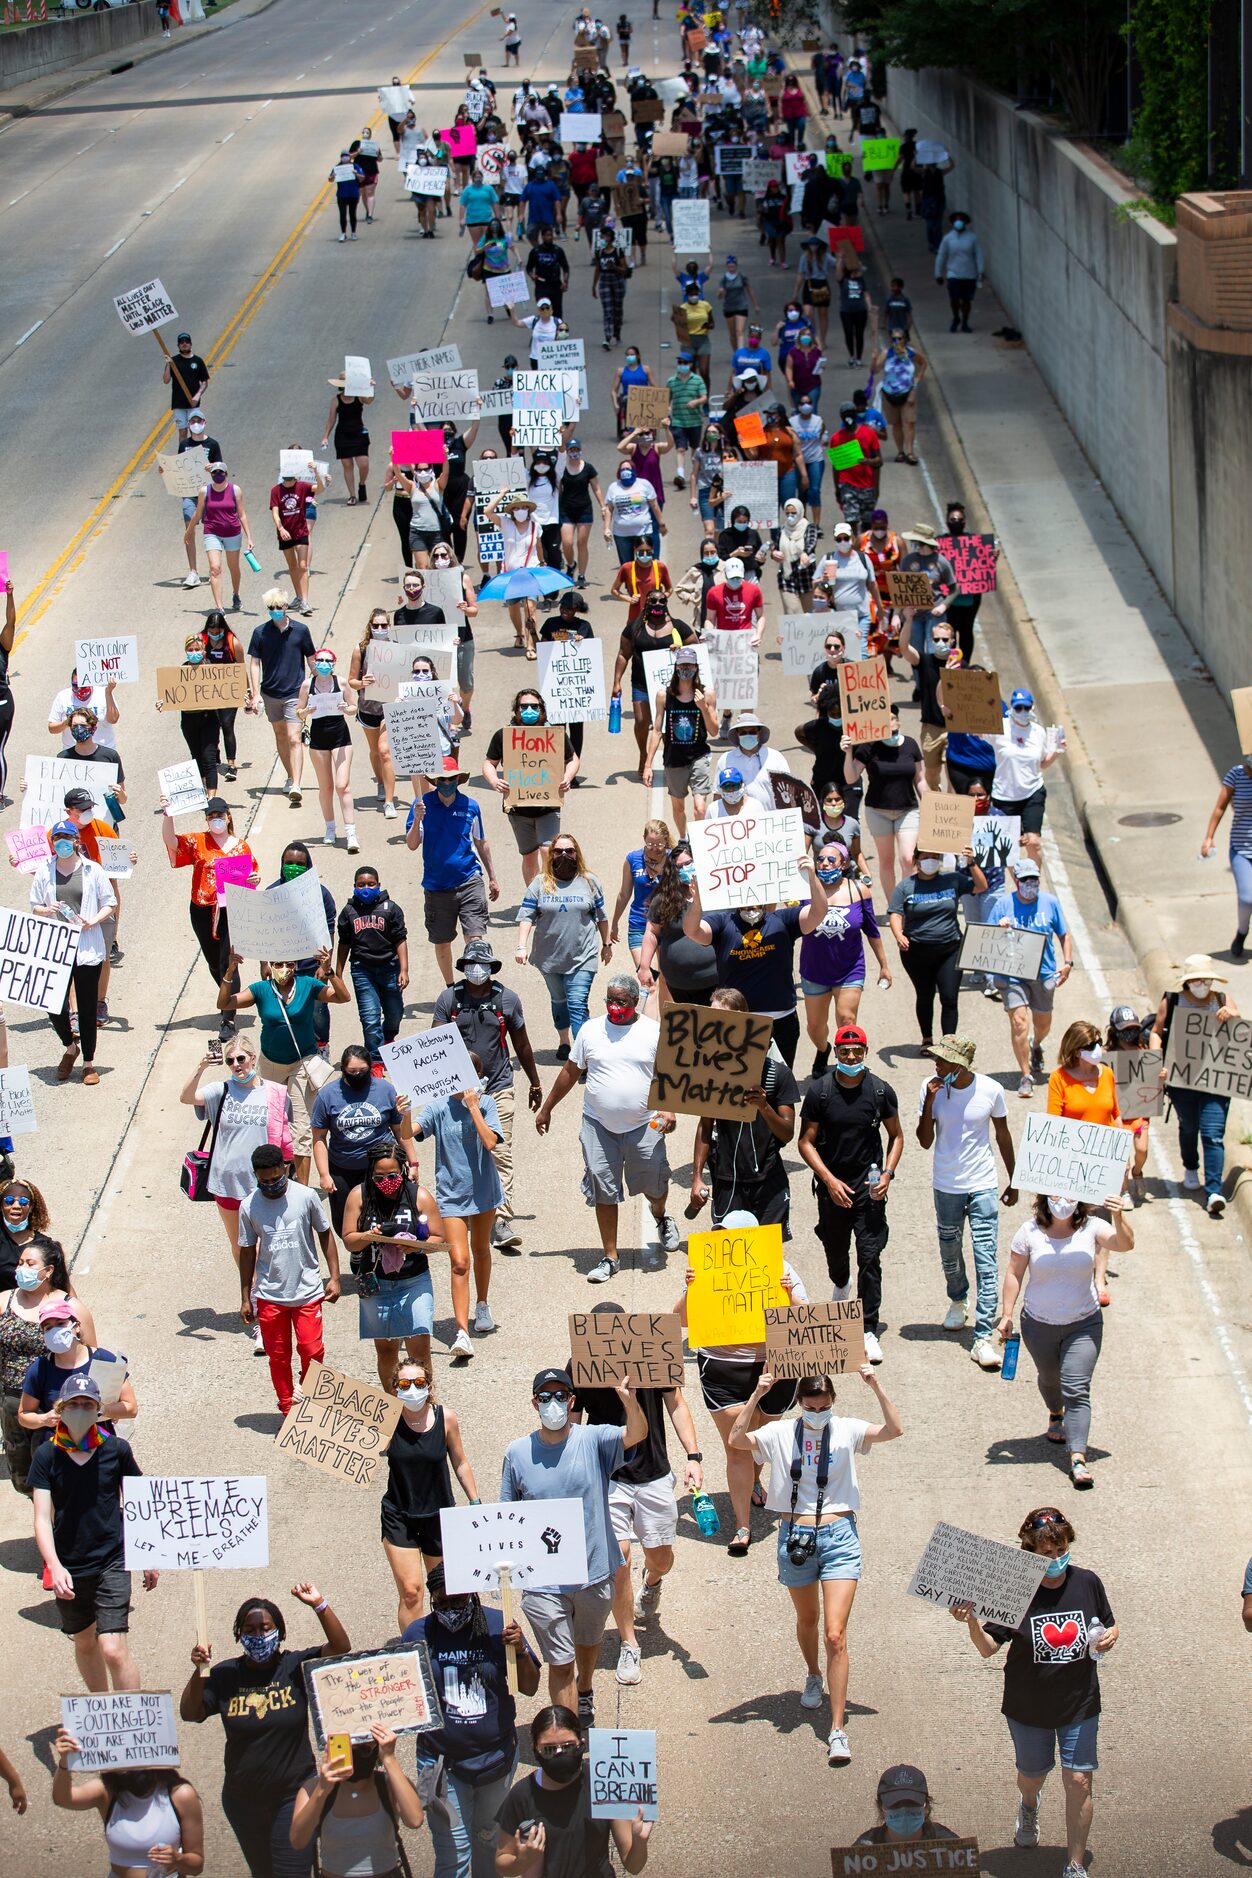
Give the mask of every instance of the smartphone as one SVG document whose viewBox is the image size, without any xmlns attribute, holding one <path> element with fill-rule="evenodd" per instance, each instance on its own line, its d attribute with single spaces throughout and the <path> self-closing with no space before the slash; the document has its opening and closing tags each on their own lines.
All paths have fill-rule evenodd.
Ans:
<svg viewBox="0 0 1252 1878">
<path fill-rule="evenodd" d="M 351 1735 L 345 1732 L 328 1735 L 327 1750 L 328 1758 L 332 1765 L 351 1767 L 353 1758 Z"/>
</svg>

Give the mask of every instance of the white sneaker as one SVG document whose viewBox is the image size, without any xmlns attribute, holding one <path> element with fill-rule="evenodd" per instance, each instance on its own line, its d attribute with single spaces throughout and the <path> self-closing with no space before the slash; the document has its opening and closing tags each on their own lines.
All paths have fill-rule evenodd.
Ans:
<svg viewBox="0 0 1252 1878">
<path fill-rule="evenodd" d="M 824 1700 L 825 1693 L 823 1679 L 820 1674 L 811 1673 L 806 1676 L 804 1688 L 800 1698 L 800 1705 L 805 1709 L 815 1710 L 821 1707 Z"/>
<path fill-rule="evenodd" d="M 198 587 L 200 583 L 200 578 L 198 574 L 195 570 L 191 570 L 184 579 L 182 584 L 184 589 L 190 590 Z"/>
<path fill-rule="evenodd" d="M 384 802 L 383 809 L 383 815 L 384 819 L 396 819 L 397 811 L 394 802 Z"/>
<path fill-rule="evenodd" d="M 972 1359 L 984 1370 L 997 1371 L 1001 1368 L 1003 1352 L 992 1337 L 982 1337 L 975 1340 L 970 1353 Z"/>
<path fill-rule="evenodd" d="M 828 1737 L 827 1749 L 829 1766 L 848 1765 L 852 1758 L 846 1730 L 833 1728 Z"/>
<path fill-rule="evenodd" d="M 964 1328 L 967 1320 L 967 1305 L 964 1299 L 958 1299 L 950 1302 L 941 1327 L 948 1331 L 959 1331 Z"/>
<path fill-rule="evenodd" d="M 1198 1168 L 1185 1168 L 1183 1175 L 1183 1186 L 1189 1190 L 1198 1190 L 1201 1186 L 1201 1179 Z"/>
<path fill-rule="evenodd" d="M 494 1331 L 497 1327 L 491 1311 L 489 1303 L 485 1300 L 481 1300 L 476 1303 L 473 1327 L 475 1334 L 486 1334 Z"/>
<path fill-rule="evenodd" d="M 360 845 L 354 825 L 348 825 L 345 830 L 347 853 L 355 854 L 360 852 Z"/>
<path fill-rule="evenodd" d="M 465 1360 L 473 1358 L 474 1352 L 467 1330 L 459 1330 L 450 1347 L 450 1354 L 454 1359 Z"/>
<path fill-rule="evenodd" d="M 867 1331 L 864 1334 L 864 1340 L 866 1359 L 871 1365 L 879 1365 L 883 1360 L 883 1354 L 878 1338 L 874 1333 Z"/>
<path fill-rule="evenodd" d="M 291 806 L 299 807 L 302 803 L 302 792 L 300 788 L 293 783 L 289 783 L 286 792 Z"/>
<path fill-rule="evenodd" d="M 618 1661 L 615 1674 L 618 1683 L 632 1686 L 641 1683 L 641 1653 L 637 1647 L 631 1646 L 623 1642 L 620 1647 Z"/>
<path fill-rule="evenodd" d="M 1020 1847 L 1030 1847 L 1039 1845 L 1040 1831 L 1037 1804 L 1034 1809 L 1027 1808 L 1023 1799 L 1019 1797 L 1014 1832 L 1014 1844 Z"/>
<path fill-rule="evenodd" d="M 1213 1194 L 1208 1198 L 1206 1211 L 1211 1218 L 1220 1218 L 1224 1216 L 1226 1202 L 1222 1194 Z"/>
<path fill-rule="evenodd" d="M 254 1323 L 252 1330 L 252 1355 L 265 1355 L 265 1350 L 259 1324 Z"/>
<path fill-rule="evenodd" d="M 323 840 L 323 844 L 333 846 L 336 844 L 337 836 L 335 823 L 325 825 Z"/>
<path fill-rule="evenodd" d="M 645 1574 L 635 1595 L 634 1604 L 634 1617 L 636 1624 L 647 1623 L 658 1610 L 663 1586 L 663 1580 L 654 1584 L 647 1581 L 645 1568 Z"/>
</svg>

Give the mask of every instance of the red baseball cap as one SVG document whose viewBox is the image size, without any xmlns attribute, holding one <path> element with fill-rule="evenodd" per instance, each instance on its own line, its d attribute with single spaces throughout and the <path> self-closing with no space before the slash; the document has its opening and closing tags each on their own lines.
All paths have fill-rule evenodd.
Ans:
<svg viewBox="0 0 1252 1878">
<path fill-rule="evenodd" d="M 836 1047 L 843 1045 L 859 1045 L 867 1048 L 868 1042 L 866 1033 L 858 1027 L 853 1025 L 847 1025 L 838 1029 L 834 1038 L 834 1043 Z"/>
</svg>

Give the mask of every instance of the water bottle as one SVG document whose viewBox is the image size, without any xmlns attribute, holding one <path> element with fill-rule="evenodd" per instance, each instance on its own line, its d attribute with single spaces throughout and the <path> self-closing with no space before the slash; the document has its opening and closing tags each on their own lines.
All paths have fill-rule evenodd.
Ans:
<svg viewBox="0 0 1252 1878">
<path fill-rule="evenodd" d="M 699 1529 L 703 1536 L 712 1536 L 718 1532 L 720 1523 L 716 1509 L 709 1495 L 702 1491 L 693 1497 L 692 1509 Z"/>
<path fill-rule="evenodd" d="M 619 734 L 621 730 L 622 716 L 621 698 L 620 693 L 614 693 L 610 700 L 608 719 L 608 730 L 610 734 Z"/>
<path fill-rule="evenodd" d="M 1089 1656 L 1096 1661 L 1103 1661 L 1097 1647 L 1106 1633 L 1106 1627 L 1097 1621 L 1089 1624 L 1087 1634 Z"/>
<path fill-rule="evenodd" d="M 867 1171 L 865 1178 L 865 1184 L 867 1188 L 873 1188 L 882 1180 L 883 1171 L 880 1165 L 875 1161 Z"/>
<path fill-rule="evenodd" d="M 1019 1335 L 1015 1333 L 1004 1339 L 1002 1364 L 1000 1372 L 1003 1381 L 1014 1380 L 1017 1372 L 1021 1340 Z"/>
</svg>

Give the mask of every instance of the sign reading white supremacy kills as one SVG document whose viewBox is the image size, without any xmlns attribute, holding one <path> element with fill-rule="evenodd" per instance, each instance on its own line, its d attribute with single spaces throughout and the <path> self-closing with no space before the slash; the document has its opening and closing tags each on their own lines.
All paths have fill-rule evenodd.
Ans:
<svg viewBox="0 0 1252 1878">
<path fill-rule="evenodd" d="M 172 1694 L 165 1691 L 114 1691 L 66 1695 L 60 1698 L 61 1725 L 64 1731 L 79 1743 L 79 1750 L 67 1756 L 66 1765 L 72 1771 L 83 1772 L 141 1767 L 177 1767 L 180 1757 Z"/>
<path fill-rule="evenodd" d="M 1019 1625 L 1042 1580 L 1047 1561 L 1043 1557 L 943 1522 L 937 1523 L 908 1586 L 909 1594 L 947 1609 L 968 1602 L 981 1622 L 993 1621 L 1014 1629 Z"/>
<path fill-rule="evenodd" d="M 415 1114 L 420 1107 L 478 1086 L 478 1079 L 457 1024 L 439 1025 L 382 1045 L 381 1054 L 390 1079 L 398 1090 L 410 1096 Z"/>
<path fill-rule="evenodd" d="M 525 1591 L 547 1587 L 582 1588 L 587 1580 L 584 1510 L 581 1499 L 541 1499 L 444 1508 L 440 1513 L 446 1582 L 449 1593 L 478 1592 L 498 1585 L 497 1566 L 509 1566 L 512 1589 Z"/>
<path fill-rule="evenodd" d="M 62 1010 L 79 946 L 79 930 L 64 920 L 5 910 L 0 913 L 0 1005 L 9 1002 L 52 1013 Z"/>
<path fill-rule="evenodd" d="M 1044 1114 L 1027 1116 L 1017 1155 L 1013 1185 L 1024 1191 L 1071 1198 L 1089 1205 L 1101 1205 L 1108 1196 L 1120 1194 L 1132 1146 L 1132 1135 L 1122 1128 Z"/>
<path fill-rule="evenodd" d="M 296 960 L 314 956 L 330 944 L 320 884 L 316 872 L 311 868 L 291 881 L 260 891 L 227 885 L 225 895 L 231 945 L 241 958 L 274 961 Z"/>
<path fill-rule="evenodd" d="M 134 1571 L 221 1568 L 265 1569 L 269 1565 L 267 1495 L 265 1476 L 207 1477 L 144 1477 L 123 1479 L 122 1494 L 125 1569 Z"/>
<path fill-rule="evenodd" d="M 159 279 L 155 279 L 114 298 L 113 303 L 120 319 L 132 335 L 141 335 L 178 318 L 177 311 Z"/>
<path fill-rule="evenodd" d="M 548 721 L 557 724 L 570 724 L 604 719 L 607 715 L 604 680 L 603 644 L 598 639 L 571 639 L 540 643 L 538 650 L 540 691 L 546 705 Z"/>
<path fill-rule="evenodd" d="M 702 905 L 705 911 L 809 900 L 808 886 L 795 864 L 806 852 L 800 812 L 795 809 L 772 811 L 750 809 L 733 817 L 691 822 L 689 828 Z"/>
</svg>

